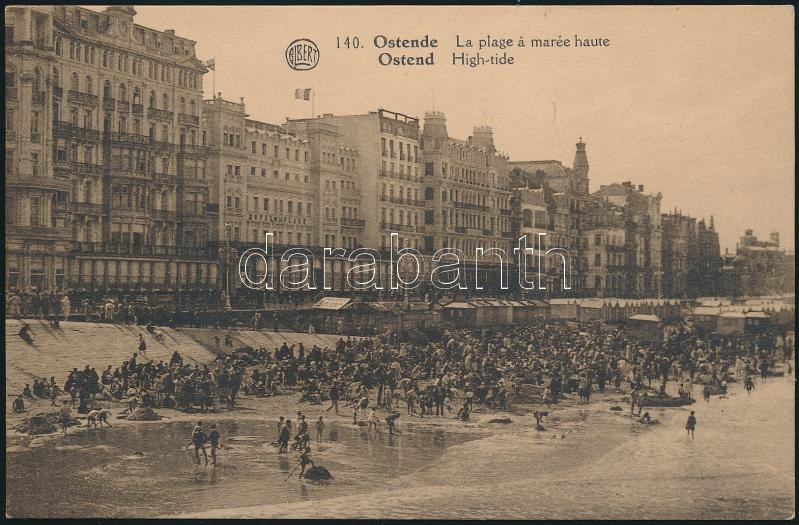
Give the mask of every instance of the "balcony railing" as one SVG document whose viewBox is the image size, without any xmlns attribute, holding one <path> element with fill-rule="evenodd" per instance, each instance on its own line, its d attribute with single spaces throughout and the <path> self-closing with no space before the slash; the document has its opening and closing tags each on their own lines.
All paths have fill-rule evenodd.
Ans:
<svg viewBox="0 0 799 525">
<path fill-rule="evenodd" d="M 33 104 L 44 104 L 46 99 L 46 92 L 42 91 L 33 91 L 32 94 L 32 100 Z"/>
<path fill-rule="evenodd" d="M 345 218 L 341 218 L 341 225 L 344 226 L 363 228 L 365 227 L 365 219 Z"/>
<path fill-rule="evenodd" d="M 205 212 L 204 207 L 204 203 L 200 202 L 184 201 L 181 213 L 182 216 L 192 217 L 203 216 Z"/>
<path fill-rule="evenodd" d="M 194 115 L 179 113 L 178 120 L 179 124 L 184 125 L 190 125 L 199 126 L 199 117 Z"/>
<path fill-rule="evenodd" d="M 147 111 L 148 118 L 152 119 L 163 120 L 172 120 L 173 116 L 173 112 L 165 110 L 154 108 L 148 108 L 148 113 Z"/>
<path fill-rule="evenodd" d="M 13 172 L 6 171 L 6 186 L 37 188 L 61 191 L 69 191 L 71 188 L 69 181 L 61 178 L 50 178 L 37 175 L 24 176 L 12 171 Z"/>
<path fill-rule="evenodd" d="M 142 115 L 143 113 L 143 105 L 141 104 L 133 103 L 131 107 L 132 107 L 132 112 L 133 114 Z"/>
<path fill-rule="evenodd" d="M 69 206 L 70 210 L 77 214 L 90 215 L 101 215 L 105 212 L 102 204 L 89 203 L 83 202 L 71 202 Z"/>
<path fill-rule="evenodd" d="M 114 110 L 116 106 L 116 102 L 114 98 L 109 96 L 110 97 L 105 97 L 104 96 L 102 105 L 104 110 L 112 111 Z"/>
<path fill-rule="evenodd" d="M 84 175 L 102 175 L 104 166 L 100 165 L 83 162 L 74 162 L 76 173 Z"/>
<path fill-rule="evenodd" d="M 62 98 L 63 96 L 63 88 L 59 86 L 53 86 L 53 96 L 58 98 Z"/>
<path fill-rule="evenodd" d="M 107 255 L 124 255 L 166 257 L 191 257 L 214 258 L 218 256 L 218 251 L 210 248 L 200 247 L 161 246 L 126 244 L 99 242 L 84 242 L 76 241 L 71 243 L 70 250 L 73 253 Z"/>
<path fill-rule="evenodd" d="M 165 210 L 157 210 L 155 209 L 150 211 L 151 215 L 154 220 L 165 221 L 175 221 L 177 215 L 175 211 Z"/>
<path fill-rule="evenodd" d="M 16 100 L 18 97 L 18 92 L 17 88 L 6 87 L 5 92 L 6 101 L 7 100 Z"/>
<path fill-rule="evenodd" d="M 85 105 L 90 106 L 96 106 L 99 104 L 99 100 L 98 96 L 93 94 L 80 92 L 73 90 L 69 90 L 68 95 L 68 101 Z"/>
<path fill-rule="evenodd" d="M 5 141 L 12 141 L 16 140 L 16 131 L 14 130 L 6 130 L 5 135 Z"/>
<path fill-rule="evenodd" d="M 64 133 L 72 133 L 73 126 L 70 122 L 64 121 L 59 121 L 55 120 L 53 124 L 54 131 Z"/>
<path fill-rule="evenodd" d="M 151 142 L 150 136 L 134 134 L 123 132 L 108 132 L 105 134 L 106 140 L 111 142 L 132 144 L 141 145 L 149 145 Z"/>
<path fill-rule="evenodd" d="M 190 155 L 194 155 L 207 156 L 209 153 L 209 148 L 205 146 L 197 145 L 184 144 L 180 144 L 179 149 L 180 154 Z"/>
<path fill-rule="evenodd" d="M 97 130 L 83 128 L 81 127 L 73 126 L 71 131 L 73 138 L 84 139 L 94 141 L 99 141 L 100 137 L 100 132 Z"/>
<path fill-rule="evenodd" d="M 512 210 L 508 209 L 500 209 L 500 214 L 503 215 L 509 216 L 512 214 Z"/>
<path fill-rule="evenodd" d="M 130 102 L 125 100 L 118 100 L 116 103 L 116 109 L 121 112 L 125 112 L 126 113 L 130 111 Z"/>
<path fill-rule="evenodd" d="M 454 229 L 456 233 L 465 234 L 466 232 L 466 228 L 461 226 L 455 226 Z"/>
<path fill-rule="evenodd" d="M 41 134 L 39 133 L 31 133 L 31 142 L 35 144 L 39 144 L 41 141 Z"/>
<path fill-rule="evenodd" d="M 398 232 L 402 231 L 407 232 L 414 232 L 415 230 L 413 226 L 408 225 L 404 225 L 396 223 L 391 223 L 381 222 L 381 229 L 385 230 L 389 230 L 392 232 Z"/>
</svg>

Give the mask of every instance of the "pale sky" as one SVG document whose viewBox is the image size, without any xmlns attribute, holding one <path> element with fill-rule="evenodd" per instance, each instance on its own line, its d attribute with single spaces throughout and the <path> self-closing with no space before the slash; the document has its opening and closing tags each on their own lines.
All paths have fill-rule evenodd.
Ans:
<svg viewBox="0 0 799 525">
<path fill-rule="evenodd" d="M 762 237 L 779 230 L 783 246 L 794 249 L 794 12 L 790 6 L 750 7 L 409 7 L 137 6 L 136 23 L 156 29 L 175 29 L 177 35 L 196 40 L 199 59 L 216 58 L 216 71 L 204 76 L 204 92 L 210 98 L 214 78 L 225 99 L 237 101 L 243 96 L 251 118 L 279 124 L 287 118 L 309 117 L 311 104 L 294 99 L 294 88 L 313 87 L 317 93 L 315 113 L 356 114 L 381 107 L 419 117 L 432 108 L 446 113 L 449 135 L 466 139 L 475 124 L 488 124 L 494 128 L 495 144 L 514 160 L 557 159 L 571 166 L 578 137 L 587 143 L 592 192 L 602 184 L 629 180 L 663 196 L 662 211 L 677 208 L 697 218 L 714 216 L 722 247 L 732 250 L 746 227 Z M 388 37 L 420 38 L 427 34 L 439 40 L 434 67 L 386 67 L 378 64 L 379 52 L 371 41 L 379 33 Z M 478 49 L 455 49 L 455 34 L 474 41 L 489 36 L 514 38 L 514 46 L 506 51 L 516 59 L 512 66 L 451 66 L 452 51 L 476 53 Z M 295 72 L 285 64 L 285 46 L 298 37 L 312 39 L 320 48 L 320 64 L 311 71 Z M 609 38 L 609 48 L 515 48 L 518 38 L 574 38 L 575 33 L 585 38 Z M 336 49 L 336 37 L 358 36 L 362 49 Z M 406 55 L 424 54 L 426 50 L 406 49 Z M 486 49 L 479 52 L 489 56 L 500 50 Z"/>
</svg>

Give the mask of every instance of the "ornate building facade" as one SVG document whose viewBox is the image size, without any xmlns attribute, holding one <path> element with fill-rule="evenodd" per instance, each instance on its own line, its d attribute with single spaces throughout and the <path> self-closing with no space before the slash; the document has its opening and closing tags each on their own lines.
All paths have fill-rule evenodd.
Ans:
<svg viewBox="0 0 799 525">
<path fill-rule="evenodd" d="M 78 288 L 102 290 L 181 289 L 206 289 L 217 285 L 216 263 L 208 257 L 207 244 L 210 223 L 205 211 L 209 190 L 205 172 L 206 153 L 200 145 L 202 77 L 207 70 L 195 55 L 194 42 L 168 31 L 153 30 L 133 23 L 135 11 L 131 6 L 114 6 L 100 12 L 73 6 L 25 6 L 6 9 L 6 219 L 7 226 L 6 287 L 23 291 L 60 291 Z"/>
</svg>

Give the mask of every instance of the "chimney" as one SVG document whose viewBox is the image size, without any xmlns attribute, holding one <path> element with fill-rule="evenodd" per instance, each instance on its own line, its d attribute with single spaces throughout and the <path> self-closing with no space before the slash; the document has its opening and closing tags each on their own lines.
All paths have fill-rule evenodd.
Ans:
<svg viewBox="0 0 799 525">
<path fill-rule="evenodd" d="M 644 185 L 638 185 L 638 188 L 639 192 L 643 193 L 644 189 Z"/>
<path fill-rule="evenodd" d="M 771 232 L 770 236 L 770 240 L 776 244 L 778 247 L 779 245 L 779 233 L 777 232 Z"/>
<path fill-rule="evenodd" d="M 175 35 L 175 30 L 173 29 L 167 29 L 163 31 L 167 34 L 174 35 Z"/>
</svg>

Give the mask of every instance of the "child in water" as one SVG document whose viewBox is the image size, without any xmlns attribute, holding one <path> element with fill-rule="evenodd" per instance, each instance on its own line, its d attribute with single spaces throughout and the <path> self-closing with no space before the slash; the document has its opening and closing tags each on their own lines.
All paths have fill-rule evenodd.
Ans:
<svg viewBox="0 0 799 525">
<path fill-rule="evenodd" d="M 694 432 L 697 422 L 694 411 L 691 411 L 686 423 L 687 435 L 691 435 L 691 439 L 694 439 Z"/>
</svg>

